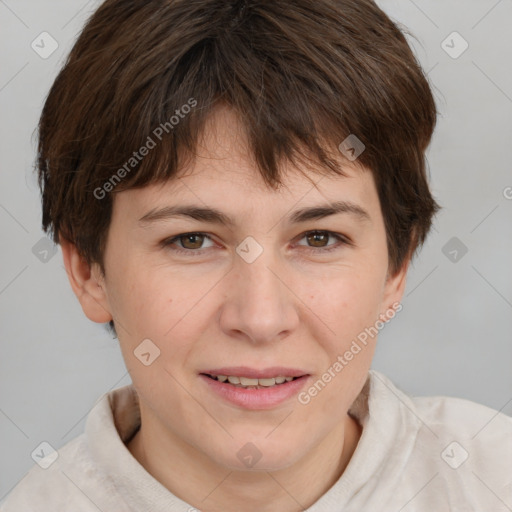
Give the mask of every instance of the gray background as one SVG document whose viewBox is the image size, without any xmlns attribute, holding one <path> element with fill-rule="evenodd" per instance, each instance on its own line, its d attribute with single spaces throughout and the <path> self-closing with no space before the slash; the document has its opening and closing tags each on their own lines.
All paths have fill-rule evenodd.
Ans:
<svg viewBox="0 0 512 512">
<path fill-rule="evenodd" d="M 433 194 L 443 207 L 429 239 L 410 270 L 401 313 L 381 332 L 374 367 L 388 375 L 401 388 L 418 395 L 450 395 L 466 398 L 512 414 L 512 256 L 512 30 L 512 0 L 490 0 L 382 0 L 377 3 L 394 19 L 407 26 L 420 42 L 408 37 L 431 81 L 440 113 L 438 125 L 428 156 Z M 0 224 L 3 242 L 0 257 L 0 373 L 0 437 L 2 445 L 0 464 L 0 501 L 34 463 L 30 453 L 44 440 L 57 449 L 82 432 L 87 414 L 102 393 L 130 383 L 116 340 L 101 326 L 87 320 L 69 286 L 60 251 L 45 254 L 38 187 L 32 172 L 35 153 L 34 132 L 46 94 L 86 18 L 100 2 L 79 0 L 0 0 L 1 40 L 0 98 L 1 116 Z M 43 60 L 30 46 L 46 30 L 60 45 L 52 55 Z M 445 39 L 456 30 L 470 45 L 458 58 L 448 55 L 463 49 L 457 36 Z"/>
</svg>

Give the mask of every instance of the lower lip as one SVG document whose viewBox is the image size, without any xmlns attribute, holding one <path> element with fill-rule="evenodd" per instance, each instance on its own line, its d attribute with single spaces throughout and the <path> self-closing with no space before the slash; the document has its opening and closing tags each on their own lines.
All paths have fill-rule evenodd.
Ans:
<svg viewBox="0 0 512 512">
<path fill-rule="evenodd" d="M 229 384 L 223 383 L 215 379 L 210 378 L 205 375 L 199 375 L 212 391 L 219 395 L 228 401 L 243 408 L 255 410 L 269 409 L 282 403 L 299 393 L 304 386 L 310 375 L 302 376 L 292 381 L 266 388 L 256 389 L 246 389 Z"/>
</svg>

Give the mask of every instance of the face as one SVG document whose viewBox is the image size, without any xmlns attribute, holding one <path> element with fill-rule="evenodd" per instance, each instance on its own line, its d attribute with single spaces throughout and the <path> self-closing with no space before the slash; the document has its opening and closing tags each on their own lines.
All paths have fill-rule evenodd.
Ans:
<svg viewBox="0 0 512 512">
<path fill-rule="evenodd" d="M 400 300 L 404 285 L 403 273 L 387 279 L 388 262 L 385 229 L 372 173 L 345 162 L 346 177 L 323 177 L 304 167 L 316 186 L 290 166 L 285 167 L 284 186 L 275 191 L 265 187 L 247 150 L 237 118 L 226 109 L 213 116 L 198 149 L 198 157 L 179 178 L 165 184 L 117 193 L 105 254 L 105 279 L 98 277 L 94 300 L 81 299 L 86 314 L 95 321 L 114 319 L 123 355 L 140 399 L 143 422 L 168 440 L 186 447 L 202 460 L 234 469 L 248 469 L 244 454 L 261 456 L 258 468 L 283 469 L 307 455 L 347 417 L 347 411 L 365 382 L 377 337 L 357 342 L 359 336 Z M 269 380 L 257 381 L 259 389 L 246 389 L 211 378 L 205 374 L 253 378 L 300 377 L 280 384 Z M 98 303 L 109 318 L 99 318 Z M 337 212 L 317 211 L 338 205 Z M 175 212 L 179 208 L 189 208 L 189 214 Z"/>
</svg>

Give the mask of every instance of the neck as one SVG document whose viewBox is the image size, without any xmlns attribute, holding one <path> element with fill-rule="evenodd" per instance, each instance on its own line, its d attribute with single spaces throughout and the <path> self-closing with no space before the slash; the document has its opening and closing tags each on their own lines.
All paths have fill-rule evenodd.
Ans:
<svg viewBox="0 0 512 512">
<path fill-rule="evenodd" d="M 175 495 L 184 501 L 205 512 L 226 512 L 243 510 L 247 512 L 269 512 L 277 510 L 284 512 L 297 512 L 309 507 L 330 489 L 342 475 L 354 452 L 362 432 L 362 428 L 357 421 L 347 415 L 340 427 L 330 432 L 307 456 L 288 467 L 277 471 L 234 471 L 219 465 L 191 446 L 148 431 L 142 427 L 126 446 L 132 454 L 147 471 Z M 162 449 L 162 439 L 168 439 L 166 449 Z M 153 446 L 152 439 L 159 439 L 158 446 Z"/>
</svg>

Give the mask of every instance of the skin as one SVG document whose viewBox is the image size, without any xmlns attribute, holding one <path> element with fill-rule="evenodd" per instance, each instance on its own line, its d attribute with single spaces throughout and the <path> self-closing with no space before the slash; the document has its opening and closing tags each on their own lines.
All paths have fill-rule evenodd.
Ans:
<svg viewBox="0 0 512 512">
<path fill-rule="evenodd" d="M 395 276 L 388 276 L 388 259 L 384 223 L 372 174 L 353 162 L 343 161 L 347 177 L 321 176 L 312 168 L 304 169 L 316 183 L 315 187 L 289 163 L 283 163 L 284 185 L 278 191 L 266 187 L 258 173 L 238 118 L 226 107 L 212 115 L 197 150 L 197 158 L 174 181 L 116 193 L 105 253 L 105 276 L 96 264 L 88 266 L 69 242 L 62 243 L 64 262 L 72 287 L 88 319 L 103 323 L 114 318 L 122 353 L 140 401 L 141 429 L 126 447 L 147 471 L 177 496 L 204 512 L 231 511 L 299 511 L 312 505 L 339 479 L 355 451 L 362 429 L 347 412 L 366 381 L 377 338 L 373 338 L 306 406 L 294 398 L 269 410 L 250 411 L 228 403 L 208 389 L 197 373 L 203 370 L 225 366 L 264 368 L 275 365 L 301 368 L 311 375 L 307 390 L 347 350 L 358 334 L 381 318 L 403 295 L 408 262 Z M 233 227 L 176 217 L 141 226 L 139 219 L 154 207 L 190 204 L 219 209 L 237 221 Z M 286 216 L 294 210 L 341 200 L 354 202 L 369 213 L 368 221 L 346 212 L 298 224 L 287 223 Z M 263 247 L 263 253 L 250 265 L 234 249 L 249 235 Z M 160 356 L 145 367 L 134 354 L 135 348 L 147 337 L 160 349 Z M 262 453 L 258 464 L 248 469 L 236 454 L 249 441 Z M 164 248 L 160 242 L 190 232 L 206 232 L 211 238 L 182 239 Z M 318 240 L 306 232 L 314 230 L 330 231 L 350 238 L 350 246 L 323 232 Z M 187 254 L 177 254 L 173 249 L 189 250 Z"/>
</svg>

